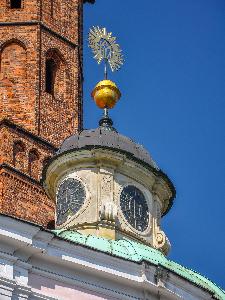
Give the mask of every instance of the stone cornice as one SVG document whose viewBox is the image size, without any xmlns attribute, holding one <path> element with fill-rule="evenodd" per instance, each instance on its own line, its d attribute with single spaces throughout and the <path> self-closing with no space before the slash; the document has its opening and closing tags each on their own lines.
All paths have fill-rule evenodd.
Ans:
<svg viewBox="0 0 225 300">
<path fill-rule="evenodd" d="M 123 282 L 123 284 L 130 286 L 135 289 L 144 289 L 152 293 L 157 294 L 165 295 L 172 300 L 178 300 L 183 299 L 165 287 L 158 287 L 155 283 L 148 280 L 142 276 L 140 278 L 140 269 L 142 265 L 126 261 L 121 264 L 121 260 L 116 258 L 107 259 L 107 256 L 100 252 L 95 252 L 95 261 L 92 260 L 93 254 L 93 250 L 80 246 L 70 247 L 67 241 L 56 240 L 54 235 L 49 233 L 52 238 L 47 240 L 44 248 L 37 246 L 36 240 L 40 240 L 41 230 L 29 224 L 23 224 L 22 228 L 16 224 L 20 221 L 15 220 L 9 224 L 8 220 L 3 220 L 6 221 L 6 226 L 2 228 L 2 216 L 0 214 L 0 237 L 6 237 L 11 244 L 15 242 L 15 255 L 17 249 L 22 248 L 27 252 L 29 252 L 29 256 L 33 261 L 36 256 L 40 258 L 40 253 L 45 259 L 48 257 L 54 260 L 54 271 L 49 271 L 47 264 L 45 268 L 33 265 L 32 270 L 30 268 L 30 264 L 27 264 L 30 271 L 34 274 L 40 275 L 50 279 L 55 279 L 66 284 L 75 284 L 83 288 L 85 287 L 96 292 L 100 291 L 104 295 L 112 296 L 116 293 L 120 298 L 127 299 L 140 299 L 137 297 L 131 296 L 129 291 L 116 291 L 108 286 L 106 290 L 104 283 L 104 279 L 101 283 L 98 281 L 87 279 L 78 275 L 80 271 L 85 269 L 89 276 L 92 274 L 93 278 L 99 274 L 103 274 L 107 275 L 108 280 L 119 280 Z M 20 286 L 13 280 L 7 279 L 8 284 L 14 289 L 21 289 L 29 293 L 31 287 Z M 66 271 L 60 272 L 60 265 L 65 270 L 69 267 L 75 270 L 77 275 L 71 276 Z M 44 242 L 45 240 L 42 235 L 42 242 Z M 25 231 L 23 226 L 27 227 Z M 18 257 L 16 261 L 21 260 Z M 9 260 L 12 260 L 11 255 Z M 26 251 L 24 247 L 26 244 Z M 46 299 L 52 299 L 47 297 L 46 297 Z"/>
<path fill-rule="evenodd" d="M 0 252 L 6 261 L 8 260 L 10 264 L 14 261 L 15 265 L 19 265 L 31 273 L 69 284 L 73 284 L 93 291 L 97 291 L 108 297 L 119 297 L 125 299 L 140 299 L 132 293 L 132 289 L 136 291 L 143 289 L 151 294 L 160 295 L 172 300 L 186 299 L 189 294 L 194 299 L 210 299 L 212 298 L 222 300 L 223 291 L 217 287 L 211 283 L 207 285 L 207 279 L 205 279 L 205 286 L 200 286 L 204 283 L 199 279 L 203 276 L 198 275 L 199 285 L 194 280 L 194 272 L 189 270 L 188 275 L 191 271 L 193 274 L 189 279 L 184 275 L 185 269 L 177 264 L 177 268 L 182 268 L 183 277 L 170 269 L 156 263 L 151 263 L 143 260 L 139 262 L 121 258 L 95 249 L 90 246 L 86 246 L 57 237 L 54 233 L 44 229 L 34 224 L 18 220 L 8 216 L 0 215 L 0 231 L 1 247 Z M 6 256 L 1 250 L 6 240 L 11 246 L 11 250 L 8 250 Z M 108 288 L 107 280 L 119 283 L 116 289 Z M 26 263 L 20 255 L 19 249 L 26 253 L 27 260 L 29 257 L 29 263 Z M 16 282 L 14 279 L 6 278 L 11 286 L 13 287 Z M 98 276 L 105 279 L 98 280 Z M 73 273 L 67 271 L 74 270 Z M 93 261 L 93 254 L 95 258 Z M 169 274 L 165 276 L 162 274 Z"/>
<path fill-rule="evenodd" d="M 174 199 L 176 195 L 176 190 L 172 183 L 168 177 L 163 171 L 159 170 L 144 162 L 131 155 L 127 152 L 123 150 L 119 149 L 115 149 L 110 147 L 88 145 L 82 148 L 76 149 L 72 149 L 63 153 L 57 154 L 50 159 L 48 163 L 43 170 L 43 174 L 42 183 L 44 183 L 47 177 L 50 170 L 54 170 L 55 181 L 60 176 L 59 173 L 61 166 L 61 164 L 70 164 L 69 161 L 76 161 L 75 164 L 83 163 L 85 161 L 91 161 L 100 162 L 97 164 L 101 164 L 101 160 L 110 165 L 110 161 L 119 168 L 125 164 L 134 166 L 136 164 L 136 173 L 139 169 L 144 175 L 144 172 L 150 174 L 157 179 L 156 180 L 157 184 L 154 185 L 155 192 L 160 194 L 165 199 L 165 203 L 163 205 L 163 216 L 169 211 L 173 204 Z M 49 194 L 51 197 L 56 193 L 52 191 Z M 51 182 L 51 186 L 54 186 L 53 182 Z M 50 169 L 48 170 L 49 165 Z"/>
</svg>

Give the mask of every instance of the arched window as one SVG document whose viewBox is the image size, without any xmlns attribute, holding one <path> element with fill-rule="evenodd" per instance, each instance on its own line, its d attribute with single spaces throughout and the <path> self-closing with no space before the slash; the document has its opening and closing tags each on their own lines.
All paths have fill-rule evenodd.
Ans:
<svg viewBox="0 0 225 300">
<path fill-rule="evenodd" d="M 36 179 L 38 179 L 39 175 L 39 156 L 36 150 L 34 149 L 29 152 L 28 163 L 28 172 L 30 176 Z"/>
<path fill-rule="evenodd" d="M 52 58 L 50 58 L 46 60 L 46 89 L 45 87 L 46 92 L 52 95 L 54 95 L 54 89 L 56 74 L 57 69 L 57 65 L 56 61 Z"/>
<path fill-rule="evenodd" d="M 3 78 L 7 78 L 12 81 L 16 84 L 22 84 L 22 89 L 24 89 L 24 84 L 26 80 L 27 74 L 27 68 L 26 70 L 27 62 L 27 55 L 26 50 L 23 44 L 16 40 L 12 40 L 5 44 L 1 50 L 0 55 L 0 64 L 1 77 Z"/>
<path fill-rule="evenodd" d="M 18 9 L 22 8 L 22 0 L 10 0 L 10 8 L 13 9 Z"/>
<path fill-rule="evenodd" d="M 66 71 L 67 71 L 65 62 L 60 52 L 56 49 L 51 49 L 47 51 L 46 56 L 46 61 L 45 82 L 45 91 L 53 96 L 57 99 L 61 99 L 61 101 L 64 97 L 64 94 L 66 90 L 67 82 Z"/>
<path fill-rule="evenodd" d="M 26 157 L 25 148 L 24 144 L 20 141 L 18 141 L 14 143 L 13 150 L 13 163 L 14 167 L 23 172 L 25 171 L 26 163 Z"/>
</svg>

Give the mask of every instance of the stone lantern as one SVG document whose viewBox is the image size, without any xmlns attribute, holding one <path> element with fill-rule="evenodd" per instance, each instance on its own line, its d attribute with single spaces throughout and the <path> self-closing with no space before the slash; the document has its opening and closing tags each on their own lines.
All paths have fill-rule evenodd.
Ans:
<svg viewBox="0 0 225 300">
<path fill-rule="evenodd" d="M 120 134 L 112 127 L 112 121 L 108 116 L 104 116 L 98 128 L 93 130 L 84 130 L 66 139 L 61 146 L 59 150 L 46 167 L 44 171 L 43 179 L 46 192 L 56 203 L 56 229 L 74 230 L 86 234 L 90 234 L 116 240 L 121 239 L 130 239 L 142 242 L 167 253 L 170 246 L 168 239 L 160 227 L 161 217 L 167 213 L 171 206 L 175 195 L 175 190 L 170 180 L 157 166 L 152 159 L 147 150 L 127 137 Z"/>
</svg>

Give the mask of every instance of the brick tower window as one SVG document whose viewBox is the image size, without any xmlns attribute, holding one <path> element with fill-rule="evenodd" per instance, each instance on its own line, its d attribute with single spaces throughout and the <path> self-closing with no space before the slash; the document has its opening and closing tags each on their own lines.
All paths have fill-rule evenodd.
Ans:
<svg viewBox="0 0 225 300">
<path fill-rule="evenodd" d="M 14 144 L 13 149 L 13 163 L 14 167 L 18 169 L 23 172 L 25 171 L 26 161 L 26 157 L 25 148 L 24 144 L 20 141 L 16 141 Z"/>
<path fill-rule="evenodd" d="M 54 95 L 54 89 L 56 73 L 57 69 L 57 65 L 54 59 L 52 58 L 46 60 L 46 87 L 45 89 L 47 93 Z"/>
<path fill-rule="evenodd" d="M 39 156 L 36 150 L 32 150 L 29 152 L 28 165 L 28 172 L 30 176 L 36 179 L 38 179 L 39 173 Z"/>
<path fill-rule="evenodd" d="M 10 0 L 10 8 L 13 9 L 20 9 L 22 6 L 22 0 Z"/>
<path fill-rule="evenodd" d="M 0 69 L 1 77 L 3 77 L 7 78 L 12 81 L 16 84 L 21 84 L 23 90 L 24 88 L 24 83 L 26 82 L 27 72 L 27 55 L 26 50 L 24 46 L 20 41 L 13 40 L 8 42 L 3 46 L 3 47 L 0 53 Z"/>
</svg>

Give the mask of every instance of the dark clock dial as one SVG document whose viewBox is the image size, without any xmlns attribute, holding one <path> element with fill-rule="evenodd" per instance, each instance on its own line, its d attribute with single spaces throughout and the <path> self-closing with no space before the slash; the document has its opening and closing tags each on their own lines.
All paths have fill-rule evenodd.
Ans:
<svg viewBox="0 0 225 300">
<path fill-rule="evenodd" d="M 68 215 L 73 215 L 80 209 L 84 202 L 86 197 L 86 195 L 84 187 L 79 181 L 73 178 L 68 178 L 70 179 L 67 179 L 59 186 L 57 194 L 57 210 L 56 208 L 57 216 L 57 225 L 60 225 L 64 223 L 67 219 Z"/>
<path fill-rule="evenodd" d="M 133 227 L 139 231 L 143 231 L 147 229 L 149 221 L 149 211 L 147 203 L 145 198 L 142 192 L 137 188 L 134 186 L 130 185 L 123 188 L 120 198 L 120 205 L 123 213 L 126 219 L 132 227 Z"/>
</svg>

